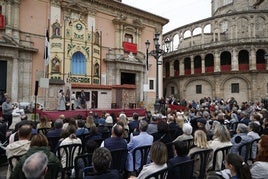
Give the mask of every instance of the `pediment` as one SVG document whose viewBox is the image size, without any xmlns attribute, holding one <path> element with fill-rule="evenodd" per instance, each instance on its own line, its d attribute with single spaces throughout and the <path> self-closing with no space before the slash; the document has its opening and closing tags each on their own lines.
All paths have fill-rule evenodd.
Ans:
<svg viewBox="0 0 268 179">
<path fill-rule="evenodd" d="M 13 37 L 6 35 L 8 34 L 3 34 L 3 36 L 2 36 L 4 40 L 6 43 L 7 44 L 17 47 L 21 46 L 20 45 Z"/>
<path fill-rule="evenodd" d="M 71 10 L 85 14 L 89 13 L 88 12 L 88 8 L 84 6 L 80 3 L 76 2 L 72 2 L 72 3 L 67 4 L 66 8 L 68 9 L 72 9 Z"/>
</svg>

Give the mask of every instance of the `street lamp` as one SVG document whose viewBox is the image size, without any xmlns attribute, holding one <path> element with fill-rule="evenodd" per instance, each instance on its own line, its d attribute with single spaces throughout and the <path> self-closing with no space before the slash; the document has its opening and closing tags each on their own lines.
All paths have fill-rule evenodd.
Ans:
<svg viewBox="0 0 268 179">
<path fill-rule="evenodd" d="M 160 107 L 159 98 L 159 71 L 158 66 L 161 65 L 162 65 L 162 61 L 161 61 L 158 59 L 166 53 L 164 50 L 160 49 L 159 38 L 160 33 L 155 33 L 155 36 L 153 40 L 154 42 L 155 48 L 156 49 L 149 52 L 149 49 L 150 43 L 148 39 L 145 43 L 146 47 L 146 59 L 147 71 L 148 69 L 148 55 L 150 55 L 154 57 L 156 61 L 156 97 L 154 107 L 155 112 L 159 112 Z M 165 40 L 166 48 L 167 52 L 169 51 L 170 45 L 170 40 L 168 39 Z"/>
</svg>

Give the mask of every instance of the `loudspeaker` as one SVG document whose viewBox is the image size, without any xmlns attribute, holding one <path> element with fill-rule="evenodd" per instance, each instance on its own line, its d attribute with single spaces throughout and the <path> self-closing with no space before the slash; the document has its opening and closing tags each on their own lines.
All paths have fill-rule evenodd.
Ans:
<svg viewBox="0 0 268 179">
<path fill-rule="evenodd" d="M 35 90 L 34 95 L 37 96 L 38 95 L 39 81 L 35 81 Z"/>
</svg>

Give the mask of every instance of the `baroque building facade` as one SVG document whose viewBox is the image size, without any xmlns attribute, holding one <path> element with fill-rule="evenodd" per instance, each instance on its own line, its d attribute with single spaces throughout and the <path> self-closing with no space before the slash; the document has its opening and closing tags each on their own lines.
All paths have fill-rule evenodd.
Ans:
<svg viewBox="0 0 268 179">
<path fill-rule="evenodd" d="M 259 101 L 268 95 L 268 74 L 267 76 L 268 65 L 267 60 L 264 55 L 268 53 L 268 1 L 252 0 L 248 1 L 240 0 L 212 0 L 211 3 L 212 16 L 208 18 L 177 28 L 163 35 L 164 39 L 170 38 L 172 42 L 172 51 L 164 57 L 163 75 L 165 96 L 173 95 L 181 99 L 185 99 L 188 101 L 194 100 L 198 101 L 204 97 L 228 99 L 234 97 L 240 103 L 246 101 Z"/>
<path fill-rule="evenodd" d="M 162 32 L 162 27 L 168 23 L 168 19 L 125 5 L 121 1 L 109 0 L 46 0 L 42 1 L 36 0 L 28 1 L 16 0 L 0 1 L 2 19 L 0 28 L 1 39 L 0 43 L 1 85 L 0 90 L 9 93 L 13 100 L 17 102 L 34 100 L 35 82 L 39 81 L 38 101 L 44 104 L 46 108 L 52 110 L 57 109 L 58 101 L 58 91 L 62 88 L 68 98 L 73 91 L 79 97 L 82 89 L 86 92 L 87 108 L 109 108 L 113 107 L 124 108 L 135 107 L 142 104 L 153 105 L 155 99 L 156 61 L 149 56 L 149 71 L 146 70 L 145 41 L 153 39 L 155 32 Z M 46 31 L 48 32 L 50 49 L 49 61 L 44 61 Z M 159 85 L 163 85 L 161 79 Z"/>
</svg>

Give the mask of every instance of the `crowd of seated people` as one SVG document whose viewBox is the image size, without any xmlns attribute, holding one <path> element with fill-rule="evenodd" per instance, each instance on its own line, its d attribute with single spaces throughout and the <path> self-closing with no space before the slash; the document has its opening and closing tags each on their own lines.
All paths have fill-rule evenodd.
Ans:
<svg viewBox="0 0 268 179">
<path fill-rule="evenodd" d="M 81 151 L 76 151 L 75 157 L 84 153 L 93 153 L 98 148 L 104 148 L 111 152 L 116 149 L 126 149 L 128 152 L 125 163 L 125 172 L 122 177 L 126 178 L 131 177 L 145 178 L 145 174 L 149 174 L 156 171 L 147 168 L 155 168 L 161 169 L 171 167 L 176 161 L 179 162 L 190 159 L 191 155 L 196 152 L 208 149 L 212 149 L 205 167 L 207 175 L 212 166 L 213 155 L 216 150 L 223 147 L 230 146 L 229 157 L 218 155 L 215 170 L 220 172 L 221 168 L 222 160 L 226 161 L 225 168 L 230 171 L 230 175 L 238 176 L 241 178 L 247 178 L 239 174 L 238 168 L 232 172 L 232 166 L 240 165 L 238 167 L 246 165 L 250 169 L 247 175 L 253 178 L 260 178 L 258 175 L 267 176 L 266 170 L 262 171 L 262 169 L 267 167 L 268 159 L 267 143 L 268 127 L 268 111 L 263 107 L 261 103 L 245 102 L 239 106 L 234 98 L 227 100 L 212 100 L 209 98 L 204 98 L 198 102 L 192 101 L 188 103 L 185 99 L 183 103 L 185 106 L 184 111 L 175 111 L 168 108 L 168 103 L 166 106 L 166 110 L 156 114 L 150 111 L 146 111 L 143 118 L 134 112 L 131 120 L 123 113 L 118 114 L 116 118 L 106 113 L 100 117 L 95 113 L 91 113 L 84 119 L 80 116 L 66 119 L 62 114 L 57 120 L 53 121 L 43 117 L 37 125 L 29 121 L 24 119 L 16 125 L 16 130 L 9 138 L 9 145 L 5 148 L 8 159 L 18 155 L 19 160 L 12 163 L 12 169 L 9 165 L 8 176 L 16 177 L 23 174 L 22 170 L 24 161 L 32 154 L 41 150 L 46 155 L 50 164 L 51 158 L 62 168 L 66 167 L 66 163 L 63 150 L 61 158 L 57 155 L 57 149 L 62 146 L 73 144 L 81 144 L 83 148 Z M 151 146 L 149 157 L 147 161 L 141 164 L 140 161 L 133 161 L 133 151 L 137 148 L 144 146 Z M 193 170 L 193 176 L 198 178 L 201 171 L 199 165 L 203 165 L 201 161 L 195 160 Z M 256 143 L 252 143 L 250 153 L 246 155 L 247 150 L 240 147 L 256 139 Z M 47 133 L 41 134 L 36 130 L 42 128 L 50 128 Z M 153 158 L 161 152 L 165 152 L 161 156 L 164 160 L 158 161 L 159 157 Z M 56 145 L 52 145 L 51 138 L 56 138 Z M 95 174 L 98 175 L 103 172 L 96 169 Z M 193 140 L 190 146 L 185 140 Z M 145 166 L 139 171 L 135 170 L 141 166 Z M 234 157 L 239 163 L 232 162 Z M 247 162 L 248 158 L 252 159 L 252 163 Z M 187 144 L 187 149 L 180 148 Z M 109 154 L 105 154 L 108 161 L 109 159 Z M 166 152 L 161 148 L 167 148 Z M 49 175 L 49 169 L 45 175 Z M 110 163 L 105 171 L 109 169 Z M 96 154 L 95 157 L 103 154 Z M 132 163 L 135 163 L 135 169 Z"/>
</svg>

